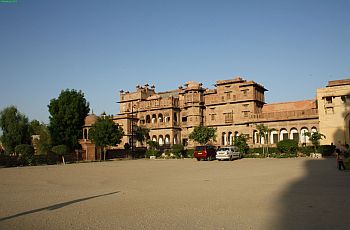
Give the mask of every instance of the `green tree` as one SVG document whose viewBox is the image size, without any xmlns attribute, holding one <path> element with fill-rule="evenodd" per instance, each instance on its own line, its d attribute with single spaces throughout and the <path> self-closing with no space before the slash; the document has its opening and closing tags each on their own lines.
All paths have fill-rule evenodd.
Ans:
<svg viewBox="0 0 350 230">
<path fill-rule="evenodd" d="M 65 163 L 64 155 L 65 155 L 69 153 L 69 151 L 70 151 L 68 146 L 64 145 L 59 145 L 52 147 L 52 152 L 53 152 L 59 156 L 61 156 L 62 162 L 64 165 Z"/>
<path fill-rule="evenodd" d="M 146 156 L 154 156 L 159 157 L 160 155 L 159 147 L 159 143 L 155 141 L 151 141 L 151 140 L 147 142 L 148 146 L 148 148 L 146 152 Z"/>
<path fill-rule="evenodd" d="M 270 129 L 266 126 L 263 124 L 257 124 L 256 127 L 259 133 L 259 136 L 264 138 L 264 143 L 267 144 L 268 144 L 268 140 Z M 265 148 L 263 145 L 263 156 L 265 156 Z M 266 151 L 268 154 L 268 147 L 266 147 Z"/>
<path fill-rule="evenodd" d="M 120 126 L 116 125 L 110 117 L 106 117 L 104 118 L 99 118 L 89 131 L 89 136 L 96 146 L 102 147 L 104 154 L 104 159 L 105 161 L 106 153 L 106 147 L 109 146 L 114 146 L 120 143 L 124 133 L 123 129 Z M 101 157 L 100 155 L 100 159 L 101 161 Z"/>
<path fill-rule="evenodd" d="M 70 148 L 77 148 L 79 145 L 78 140 L 82 135 L 82 127 L 84 124 L 84 119 L 88 114 L 89 110 L 89 104 L 84 97 L 84 94 L 80 91 L 72 90 L 66 89 L 68 90 L 62 90 L 58 98 L 51 100 L 48 106 L 50 115 L 50 122 L 49 129 L 51 136 L 53 145 L 59 145 L 63 144 L 68 146 Z"/>
<path fill-rule="evenodd" d="M 320 140 L 327 137 L 325 135 L 320 133 L 317 131 L 313 132 L 305 132 L 305 135 L 309 137 L 309 139 L 314 147 L 314 153 L 316 153 L 317 148 L 320 144 Z"/>
<path fill-rule="evenodd" d="M 249 151 L 249 147 L 247 143 L 247 135 L 243 134 L 241 134 L 235 138 L 234 141 L 234 146 L 237 146 L 239 149 L 241 153 L 245 154 Z"/>
<path fill-rule="evenodd" d="M 207 143 L 208 141 L 212 139 L 214 140 L 216 137 L 216 129 L 214 128 L 209 127 L 205 126 L 197 126 L 199 127 L 195 127 L 193 131 L 189 134 L 189 139 L 193 140 L 203 145 Z"/>
<path fill-rule="evenodd" d="M 38 152 L 39 153 L 46 154 L 51 150 L 52 146 L 51 136 L 49 130 L 47 126 L 43 124 L 42 123 L 39 131 L 37 135 L 39 135 L 39 139 L 34 140 L 34 144 L 36 145 Z"/>
<path fill-rule="evenodd" d="M 39 135 L 40 131 L 41 131 L 42 125 L 39 121 L 34 119 L 35 120 L 32 120 L 29 124 L 29 132 L 31 136 L 34 135 Z"/>
<path fill-rule="evenodd" d="M 0 127 L 2 130 L 3 134 L 0 139 L 4 147 L 7 154 L 10 154 L 14 152 L 17 145 L 24 144 L 30 144 L 30 139 L 31 141 L 29 130 L 29 125 L 28 118 L 23 114 L 18 111 L 16 107 L 11 106 L 4 109 L 0 112 Z"/>
<path fill-rule="evenodd" d="M 141 143 L 141 145 L 143 145 L 143 141 L 144 141 L 149 138 L 149 135 L 150 129 L 138 126 L 134 126 L 133 129 L 135 139 Z"/>
<path fill-rule="evenodd" d="M 21 165 L 32 165 L 34 162 L 34 150 L 33 146 L 26 144 L 20 144 L 15 147 L 15 151 L 18 156 L 18 161 L 19 161 Z"/>
</svg>

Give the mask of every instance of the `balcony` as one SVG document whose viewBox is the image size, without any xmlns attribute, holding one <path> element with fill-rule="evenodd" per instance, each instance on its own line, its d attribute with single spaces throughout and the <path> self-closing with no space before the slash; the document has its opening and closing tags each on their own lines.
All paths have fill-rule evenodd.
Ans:
<svg viewBox="0 0 350 230">
<path fill-rule="evenodd" d="M 317 118 L 318 116 L 318 110 L 316 109 L 311 109 L 307 110 L 300 110 L 292 111 L 274 112 L 258 114 L 251 114 L 247 119 L 251 121 L 260 121 L 264 120 L 268 121 L 273 120 L 283 120 L 300 119 L 313 118 Z"/>
</svg>

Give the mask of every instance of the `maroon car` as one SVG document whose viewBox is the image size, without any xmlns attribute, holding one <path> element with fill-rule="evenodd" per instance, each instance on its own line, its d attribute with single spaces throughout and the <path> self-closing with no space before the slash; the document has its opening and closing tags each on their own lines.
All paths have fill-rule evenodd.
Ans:
<svg viewBox="0 0 350 230">
<path fill-rule="evenodd" d="M 205 145 L 203 146 L 196 146 L 194 152 L 194 158 L 196 158 L 199 162 L 201 159 L 205 159 L 209 161 L 216 158 L 216 148 L 213 146 L 209 145 Z"/>
</svg>

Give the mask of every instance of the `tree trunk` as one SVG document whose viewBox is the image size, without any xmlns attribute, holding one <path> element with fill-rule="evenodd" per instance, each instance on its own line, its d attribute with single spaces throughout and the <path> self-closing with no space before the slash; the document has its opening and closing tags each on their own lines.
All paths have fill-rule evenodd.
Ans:
<svg viewBox="0 0 350 230">
<path fill-rule="evenodd" d="M 106 159 L 106 151 L 105 147 L 103 147 L 104 155 L 104 162 Z"/>
</svg>

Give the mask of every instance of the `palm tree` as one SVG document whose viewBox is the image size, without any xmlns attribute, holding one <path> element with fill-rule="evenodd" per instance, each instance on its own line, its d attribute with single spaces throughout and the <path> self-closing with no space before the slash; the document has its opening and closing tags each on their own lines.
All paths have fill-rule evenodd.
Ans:
<svg viewBox="0 0 350 230">
<path fill-rule="evenodd" d="M 263 124 L 259 124 L 255 126 L 257 127 L 255 128 L 257 128 L 259 132 L 259 136 L 264 138 L 264 143 L 265 145 L 265 141 L 267 145 L 267 154 L 268 152 L 268 142 L 269 132 L 271 131 L 268 127 Z M 263 156 L 265 156 L 265 150 L 263 145 Z"/>
</svg>

